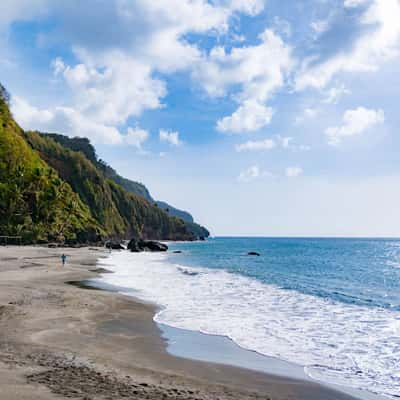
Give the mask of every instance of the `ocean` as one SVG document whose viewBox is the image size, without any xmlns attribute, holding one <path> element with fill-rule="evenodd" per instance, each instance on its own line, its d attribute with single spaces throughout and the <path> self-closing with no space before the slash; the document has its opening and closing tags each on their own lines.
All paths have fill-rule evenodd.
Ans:
<svg viewBox="0 0 400 400">
<path fill-rule="evenodd" d="M 319 381 L 351 387 L 394 398 L 400 396 L 400 239 L 292 238 L 214 238 L 204 242 L 170 243 L 169 253 L 143 253 L 115 252 L 102 262 L 114 274 L 103 274 L 98 281 L 117 287 L 120 292 L 135 296 L 160 306 L 155 321 L 172 327 L 228 337 L 242 348 L 300 365 L 308 376 Z M 257 251 L 261 256 L 248 256 L 248 251 Z"/>
</svg>

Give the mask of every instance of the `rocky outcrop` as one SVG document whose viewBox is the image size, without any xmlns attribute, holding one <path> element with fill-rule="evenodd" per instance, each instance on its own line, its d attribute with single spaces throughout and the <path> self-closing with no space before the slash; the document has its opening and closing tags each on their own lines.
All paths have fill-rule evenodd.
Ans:
<svg viewBox="0 0 400 400">
<path fill-rule="evenodd" d="M 141 252 L 145 251 L 156 252 L 164 252 L 168 250 L 168 246 L 158 241 L 144 240 L 131 239 L 127 247 L 131 252 Z"/>
<path fill-rule="evenodd" d="M 119 250 L 124 250 L 125 248 L 125 247 L 121 245 L 121 243 L 113 241 L 109 241 L 105 243 L 105 247 L 108 249 Z"/>
<path fill-rule="evenodd" d="M 253 251 L 249 252 L 248 251 L 247 255 L 252 256 L 260 256 L 260 253 Z"/>
</svg>

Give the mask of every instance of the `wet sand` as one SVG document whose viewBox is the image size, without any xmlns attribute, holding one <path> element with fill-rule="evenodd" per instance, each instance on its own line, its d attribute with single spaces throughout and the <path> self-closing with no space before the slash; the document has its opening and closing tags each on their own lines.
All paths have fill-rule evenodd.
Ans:
<svg viewBox="0 0 400 400">
<path fill-rule="evenodd" d="M 91 248 L 73 249 L 52 249 L 37 247 L 0 247 L 0 399 L 5 400 L 61 399 L 66 398 L 86 399 L 197 399 L 350 400 L 354 398 L 315 383 L 275 376 L 230 366 L 175 357 L 166 352 L 166 343 L 153 319 L 155 308 L 151 305 L 111 292 L 99 290 L 88 290 L 67 283 L 93 278 L 97 275 L 96 260 L 104 254 L 102 249 Z M 68 254 L 67 265 L 63 268 L 59 260 L 62 253 Z"/>
</svg>

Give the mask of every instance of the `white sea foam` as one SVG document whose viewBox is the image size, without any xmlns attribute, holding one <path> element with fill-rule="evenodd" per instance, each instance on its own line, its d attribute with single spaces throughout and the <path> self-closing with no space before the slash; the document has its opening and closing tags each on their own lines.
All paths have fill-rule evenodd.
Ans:
<svg viewBox="0 0 400 400">
<path fill-rule="evenodd" d="M 164 254 L 112 253 L 109 259 L 103 261 L 115 274 L 105 274 L 100 278 L 103 282 L 125 288 L 127 294 L 134 287 L 136 296 L 161 306 L 161 310 L 155 317 L 156 321 L 175 327 L 207 333 L 228 336 L 240 346 L 305 366 L 305 370 L 312 378 L 328 382 L 367 390 L 389 396 L 400 396 L 400 313 L 384 309 L 363 307 L 335 302 L 264 284 L 256 280 L 221 270 L 201 268 L 190 268 L 170 263 Z"/>
</svg>

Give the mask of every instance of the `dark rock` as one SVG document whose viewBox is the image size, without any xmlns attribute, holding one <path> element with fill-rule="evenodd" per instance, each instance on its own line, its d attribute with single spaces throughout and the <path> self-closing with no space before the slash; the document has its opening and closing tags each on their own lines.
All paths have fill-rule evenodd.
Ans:
<svg viewBox="0 0 400 400">
<path fill-rule="evenodd" d="M 253 251 L 249 252 L 248 251 L 247 255 L 252 256 L 260 256 L 260 253 Z"/>
<path fill-rule="evenodd" d="M 162 243 L 156 241 L 144 240 L 131 239 L 127 247 L 131 252 L 140 252 L 144 251 L 159 252 L 163 252 L 168 250 L 168 246 Z"/>
<path fill-rule="evenodd" d="M 155 241 L 146 241 L 142 240 L 140 241 L 139 242 L 139 246 L 143 251 L 160 252 L 164 252 L 168 250 L 168 246 L 162 243 Z"/>
<path fill-rule="evenodd" d="M 182 253 L 182 251 L 178 250 L 174 251 L 173 252 L 173 253 L 178 254 Z"/>
<path fill-rule="evenodd" d="M 139 252 L 143 251 L 139 246 L 139 241 L 135 239 L 131 239 L 128 244 L 126 248 L 132 252 Z"/>
<path fill-rule="evenodd" d="M 107 241 L 109 242 L 106 242 L 105 247 L 109 249 L 117 250 L 121 250 L 125 249 L 121 244 L 120 242 L 111 241 Z"/>
<path fill-rule="evenodd" d="M 201 236 L 199 238 L 200 241 L 205 241 L 205 237 Z"/>
</svg>

